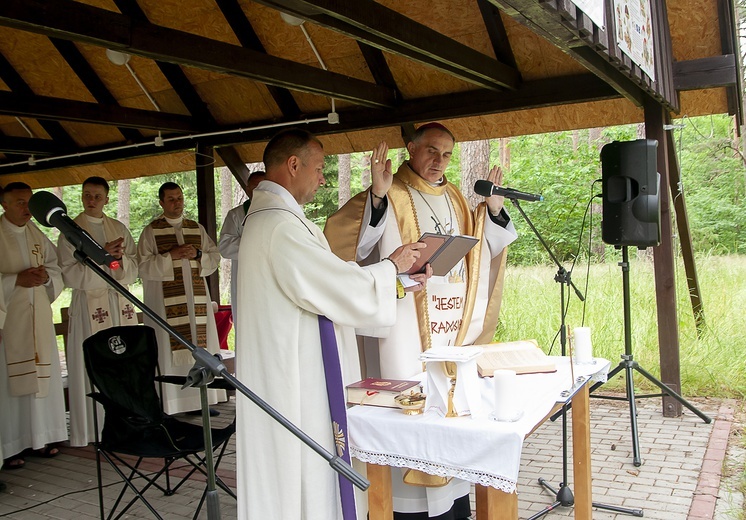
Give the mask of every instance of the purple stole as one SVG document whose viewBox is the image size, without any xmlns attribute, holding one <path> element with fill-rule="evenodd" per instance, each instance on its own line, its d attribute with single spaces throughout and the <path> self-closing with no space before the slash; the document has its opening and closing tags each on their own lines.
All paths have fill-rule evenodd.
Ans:
<svg viewBox="0 0 746 520">
<path fill-rule="evenodd" d="M 333 323 L 326 316 L 318 316 L 322 353 L 328 398 L 335 444 L 336 454 L 350 465 L 347 429 L 346 402 L 336 337 Z M 356 514 L 353 484 L 343 474 L 338 474 L 343 516 L 344 520 L 356 520 Z"/>
</svg>

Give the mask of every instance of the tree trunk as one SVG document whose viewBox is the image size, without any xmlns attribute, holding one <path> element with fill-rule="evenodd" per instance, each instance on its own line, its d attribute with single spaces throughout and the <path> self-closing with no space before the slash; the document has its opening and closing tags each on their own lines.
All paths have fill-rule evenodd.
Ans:
<svg viewBox="0 0 746 520">
<path fill-rule="evenodd" d="M 592 231 L 594 239 L 590 246 L 590 256 L 595 257 L 600 262 L 605 261 L 605 253 L 606 249 L 601 237 L 602 203 L 597 199 L 593 199 L 590 210 L 592 214 L 594 225 Z M 589 145 L 595 146 L 599 153 L 601 149 L 606 143 L 601 137 L 602 128 L 589 128 L 588 139 Z M 602 173 L 600 165 L 596 177 L 601 179 Z"/>
<path fill-rule="evenodd" d="M 499 152 L 500 166 L 504 173 L 508 172 L 510 168 L 510 138 L 499 138 Z"/>
<path fill-rule="evenodd" d="M 131 179 L 124 179 L 117 182 L 117 192 L 118 196 L 117 213 L 117 219 L 123 223 L 129 230 L 130 226 L 130 205 L 131 183 Z"/>
<path fill-rule="evenodd" d="M 489 171 L 489 140 L 479 140 L 481 141 L 462 142 L 460 145 L 460 162 L 462 179 L 461 182 L 461 191 L 469 202 L 473 209 L 484 198 L 474 193 L 473 186 L 477 180 L 484 179 Z"/>
<path fill-rule="evenodd" d="M 368 188 L 371 184 L 370 159 L 371 155 L 366 153 L 361 155 L 360 159 L 361 169 L 361 183 L 364 190 Z"/>
<path fill-rule="evenodd" d="M 580 134 L 579 130 L 573 130 L 572 133 L 572 146 L 573 152 L 577 152 L 579 144 Z"/>
<path fill-rule="evenodd" d="M 350 185 L 351 177 L 351 154 L 340 154 L 338 157 L 338 207 L 342 207 L 351 197 L 351 189 Z"/>
</svg>

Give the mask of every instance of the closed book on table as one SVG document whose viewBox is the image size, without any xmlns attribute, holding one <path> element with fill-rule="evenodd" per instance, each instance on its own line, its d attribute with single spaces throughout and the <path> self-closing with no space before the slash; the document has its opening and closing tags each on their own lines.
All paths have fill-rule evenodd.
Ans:
<svg viewBox="0 0 746 520">
<path fill-rule="evenodd" d="M 483 352 L 477 360 L 477 367 L 479 375 L 483 377 L 491 377 L 496 369 L 513 370 L 518 374 L 552 372 L 556 372 L 556 365 L 553 359 L 546 355 L 538 345 L 537 340 L 528 340 L 481 345 Z"/>
<path fill-rule="evenodd" d="M 347 403 L 397 408 L 399 408 L 395 401 L 395 397 L 405 392 L 410 391 L 419 392 L 419 381 L 386 379 L 376 378 L 368 378 L 347 386 Z"/>
</svg>

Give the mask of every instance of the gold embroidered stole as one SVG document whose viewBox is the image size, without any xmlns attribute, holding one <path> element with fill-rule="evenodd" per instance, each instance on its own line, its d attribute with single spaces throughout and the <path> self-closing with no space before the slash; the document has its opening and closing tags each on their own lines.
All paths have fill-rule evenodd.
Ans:
<svg viewBox="0 0 746 520">
<path fill-rule="evenodd" d="M 461 234 L 474 236 L 479 238 L 483 237 L 486 215 L 486 203 L 480 203 L 472 214 L 466 200 L 455 186 L 445 180 L 444 184 L 434 187 L 420 177 L 405 163 L 400 166 L 394 177 L 392 185 L 388 192 L 389 204 L 394 212 L 403 244 L 414 242 L 422 235 L 418 222 L 414 203 L 408 186 L 427 194 L 436 195 L 448 194 L 453 205 Z M 467 289 L 461 326 L 454 344 L 463 345 L 473 316 L 479 284 L 488 284 L 488 304 L 480 336 L 475 340 L 476 344 L 491 342 L 497 326 L 502 295 L 506 251 L 502 252 L 497 260 L 501 265 L 494 280 L 480 280 L 480 267 L 483 246 L 488 247 L 481 239 L 465 259 Z M 356 253 L 360 235 L 364 227 L 363 218 L 365 205 L 370 195 L 368 189 L 354 197 L 342 208 L 328 219 L 324 232 L 334 253 L 345 261 L 356 261 Z M 423 351 L 431 346 L 429 315 L 427 304 L 427 289 L 413 293 L 418 317 L 418 325 Z M 490 277 L 489 266 L 485 266 L 481 276 Z"/>
<path fill-rule="evenodd" d="M 457 188 L 444 178 L 443 184 L 434 187 L 410 169 L 406 162 L 398 169 L 388 195 L 395 214 L 403 243 L 416 242 L 422 234 L 419 224 L 413 200 L 408 186 L 423 193 L 438 196 L 445 194 L 450 197 L 461 234 L 480 237 L 475 233 L 473 217 L 466 201 Z M 479 273 L 478 267 L 482 244 L 481 240 L 467 256 L 465 261 L 467 288 L 462 323 L 455 344 L 462 344 L 473 312 Z M 419 319 L 419 328 L 423 351 L 431 347 L 431 340 L 427 288 L 414 293 L 416 307 Z"/>
<path fill-rule="evenodd" d="M 38 399 L 48 396 L 52 355 L 57 355 L 56 344 L 52 330 L 53 319 L 50 301 L 44 285 L 32 288 L 16 287 L 10 299 L 6 304 L 7 313 L 2 338 L 4 344 L 11 396 L 35 394 Z M 18 242 L 14 233 L 5 229 L 4 224 L 0 221 L 0 265 L 0 272 L 4 274 L 18 273 L 30 267 L 37 267 L 45 263 L 44 253 L 46 238 L 40 230 L 31 222 L 27 223 L 24 230 L 30 263 L 27 264 L 18 248 Z"/>
<path fill-rule="evenodd" d="M 192 338 L 187 296 L 185 290 L 181 261 L 174 261 L 174 281 L 162 281 L 163 294 L 166 316 L 166 321 L 181 335 L 199 347 L 206 348 L 207 342 L 207 295 L 204 281 L 200 274 L 200 264 L 195 260 L 189 260 L 191 271 L 192 287 L 197 338 Z M 164 216 L 151 222 L 159 254 L 165 254 L 178 244 L 174 227 L 169 224 Z M 184 218 L 182 222 L 182 232 L 184 243 L 189 244 L 201 249 L 201 233 L 198 223 Z M 170 343 L 173 356 L 173 362 L 177 365 L 187 363 L 191 358 L 189 351 L 174 338 L 170 336 Z"/>
<path fill-rule="evenodd" d="M 114 289 L 108 287 L 100 289 L 90 289 L 84 291 L 87 303 L 87 315 L 90 326 L 91 334 L 110 327 L 114 325 L 112 312 L 119 313 L 119 325 L 134 325 L 138 323 L 134 307 L 121 295 L 116 293 L 118 300 L 118 306 L 116 311 L 112 311 L 110 305 L 109 292 Z M 106 243 L 121 237 L 114 220 L 103 214 L 102 224 Z M 73 220 L 91 235 L 91 225 L 84 212 Z"/>
</svg>

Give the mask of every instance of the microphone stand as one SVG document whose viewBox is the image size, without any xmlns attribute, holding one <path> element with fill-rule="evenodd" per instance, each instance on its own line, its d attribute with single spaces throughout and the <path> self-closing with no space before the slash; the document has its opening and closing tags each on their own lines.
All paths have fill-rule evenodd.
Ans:
<svg viewBox="0 0 746 520">
<path fill-rule="evenodd" d="M 199 387 L 202 407 L 202 419 L 208 480 L 206 498 L 208 519 L 217 520 L 221 518 L 213 459 L 212 442 L 207 394 L 207 385 L 217 376 L 221 377 L 284 427 L 328 462 L 333 470 L 341 474 L 364 492 L 370 486 L 370 482 L 358 473 L 340 457 L 332 454 L 305 433 L 258 396 L 229 372 L 219 356 L 210 354 L 206 349 L 197 347 L 174 330 L 164 319 L 129 292 L 126 288 L 105 271 L 82 250 L 76 249 L 74 256 L 77 260 L 90 268 L 106 282 L 189 350 L 195 360 L 195 365 L 190 369 L 185 386 Z"/>
<path fill-rule="evenodd" d="M 571 273 L 566 270 L 558 260 L 542 236 L 522 208 L 517 198 L 504 196 L 511 201 L 540 242 L 558 269 L 554 280 L 560 284 L 560 334 L 561 356 L 567 356 L 566 347 L 567 341 L 565 317 L 565 284 L 572 288 L 580 301 L 585 301 L 584 296 L 571 280 Z M 572 507 L 574 503 L 574 496 L 568 484 L 568 450 L 567 417 L 568 406 L 566 402 L 559 413 L 562 419 L 562 480 L 559 485 L 559 489 L 555 489 L 543 478 L 538 479 L 538 484 L 555 495 L 555 501 L 544 509 L 532 516 L 527 520 L 534 520 L 543 516 L 559 507 Z M 610 505 L 601 504 L 593 502 L 593 507 L 639 516 L 643 516 L 641 510 L 633 510 Z"/>
</svg>

